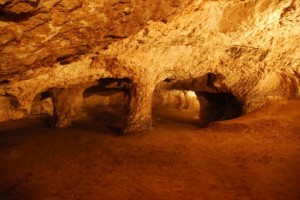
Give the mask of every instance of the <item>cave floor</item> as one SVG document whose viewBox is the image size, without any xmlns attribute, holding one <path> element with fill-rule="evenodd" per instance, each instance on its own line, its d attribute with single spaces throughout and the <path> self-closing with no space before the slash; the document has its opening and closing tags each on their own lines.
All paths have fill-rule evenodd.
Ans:
<svg viewBox="0 0 300 200">
<path fill-rule="evenodd" d="M 111 109 L 97 114 L 96 110 L 87 117 L 76 120 L 71 128 L 50 129 L 45 126 L 44 119 L 34 117 L 0 124 L 0 199 L 6 200 L 13 199 L 27 200 L 61 199 L 65 200 L 76 199 L 126 199 L 130 200 L 171 199 L 229 200 L 238 199 L 269 200 L 267 199 L 300 200 L 300 100 L 292 101 L 282 101 L 271 104 L 258 111 L 233 120 L 211 123 L 207 128 L 199 128 L 195 125 L 197 121 L 194 114 L 190 114 L 161 109 L 154 117 L 154 126 L 152 130 L 129 136 L 120 136 L 116 133 L 124 117 L 118 111 Z"/>
</svg>

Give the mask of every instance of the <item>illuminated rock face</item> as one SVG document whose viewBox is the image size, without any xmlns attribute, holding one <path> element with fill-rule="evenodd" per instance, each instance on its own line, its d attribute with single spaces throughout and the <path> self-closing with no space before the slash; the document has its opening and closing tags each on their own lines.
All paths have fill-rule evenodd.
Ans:
<svg viewBox="0 0 300 200">
<path fill-rule="evenodd" d="M 29 1 L 25 3 L 17 0 L 0 2 L 1 8 L 4 12 L 1 16 L 1 35 L 0 82 L 0 121 L 19 118 L 25 116 L 30 112 L 32 103 L 36 95 L 47 90 L 74 91 L 77 86 L 81 85 L 81 93 L 71 93 L 79 99 L 82 94 L 84 87 L 104 78 L 121 79 L 125 78 L 129 80 L 127 85 L 129 101 L 129 110 L 124 133 L 134 132 L 151 127 L 152 96 L 157 87 L 172 87 L 178 89 L 195 91 L 203 107 L 207 103 L 208 107 L 215 105 L 208 99 L 216 99 L 210 94 L 230 94 L 243 107 L 241 112 L 246 113 L 261 107 L 270 100 L 300 98 L 300 2 L 295 0 L 272 1 L 268 0 L 190 1 L 150 1 L 83 1 Z M 56 120 L 56 126 L 70 125 L 72 106 L 64 110 L 60 100 L 62 96 L 52 93 L 54 101 L 54 116 Z M 168 86 L 160 86 L 167 79 L 173 83 Z M 216 115 L 213 119 L 225 117 Z"/>
<path fill-rule="evenodd" d="M 98 48 L 102 49 L 114 42 L 132 35 L 136 33 L 150 21 L 163 20 L 169 15 L 179 10 L 189 2 L 188 0 L 165 0 L 167 1 L 151 0 L 144 1 L 136 0 L 30 0 L 26 1 L 20 0 L 0 0 L 0 47 L 1 51 L 0 62 L 0 81 L 9 78 L 21 75 L 30 69 L 34 69 L 42 67 L 50 67 L 56 63 L 66 64 L 79 59 L 78 56 L 97 51 Z"/>
</svg>

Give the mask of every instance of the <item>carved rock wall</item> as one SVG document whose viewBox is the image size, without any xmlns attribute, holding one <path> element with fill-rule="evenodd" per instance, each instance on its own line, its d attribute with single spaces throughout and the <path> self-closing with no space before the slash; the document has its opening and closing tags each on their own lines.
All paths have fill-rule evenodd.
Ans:
<svg viewBox="0 0 300 200">
<path fill-rule="evenodd" d="M 211 90 L 215 93 L 222 92 L 233 94 L 243 105 L 243 112 L 246 113 L 259 108 L 270 100 L 300 98 L 300 2 L 296 0 L 273 1 L 269 0 L 232 0 L 226 1 L 200 0 L 198 1 L 168 1 L 155 4 L 149 1 L 113 1 L 100 3 L 81 1 L 76 1 L 71 4 L 67 1 L 60 1 L 56 4 L 51 1 L 42 1 L 21 6 L 15 1 L 6 1 L 0 4 L 5 13 L 1 15 L 1 31 L 7 33 L 2 35 L 1 68 L 0 102 L 1 100 L 0 119 L 4 120 L 22 117 L 29 113 L 32 101 L 38 93 L 54 88 L 70 88 L 78 84 L 88 84 L 103 78 L 129 79 L 131 83 L 129 89 L 130 100 L 126 131 L 139 130 L 150 126 L 153 90 L 156 86 L 166 79 L 179 81 L 200 80 L 199 84 L 193 82 L 187 85 L 197 92 Z M 212 82 L 201 82 L 208 74 L 213 74 L 215 78 Z M 154 7 L 160 4 L 162 8 Z M 151 19 L 160 19 L 152 22 Z"/>
</svg>

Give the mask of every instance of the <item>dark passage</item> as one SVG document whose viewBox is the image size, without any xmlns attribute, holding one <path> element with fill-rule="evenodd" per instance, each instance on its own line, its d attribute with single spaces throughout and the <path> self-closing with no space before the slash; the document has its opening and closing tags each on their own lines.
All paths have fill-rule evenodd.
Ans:
<svg viewBox="0 0 300 200">
<path fill-rule="evenodd" d="M 229 93 L 217 93 L 201 92 L 197 92 L 197 97 L 200 103 L 200 118 L 203 119 L 205 123 L 210 123 L 208 122 L 216 121 L 232 119 L 238 117 L 242 114 L 243 109 L 243 105 L 233 94 Z"/>
</svg>

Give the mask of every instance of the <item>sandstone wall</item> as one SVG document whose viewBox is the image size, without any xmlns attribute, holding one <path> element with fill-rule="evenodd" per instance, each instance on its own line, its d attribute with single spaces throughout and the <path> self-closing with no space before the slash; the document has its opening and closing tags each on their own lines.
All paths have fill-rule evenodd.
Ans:
<svg viewBox="0 0 300 200">
<path fill-rule="evenodd" d="M 233 0 L 167 1 L 163 3 L 156 1 L 104 1 L 100 3 L 95 1 L 32 1 L 28 4 L 16 0 L 14 1 L 1 1 L 1 8 L 4 12 L 0 20 L 1 36 L 0 99 L 2 103 L 0 109 L 0 118 L 4 119 L 21 117 L 29 113 L 33 99 L 38 93 L 55 88 L 70 88 L 91 83 L 102 78 L 126 78 L 130 80 L 130 111 L 128 117 L 128 124 L 138 124 L 139 120 L 146 124 L 151 121 L 152 99 L 154 88 L 166 79 L 181 81 L 200 79 L 212 73 L 216 79 L 204 87 L 191 85 L 197 93 L 209 88 L 216 92 L 232 93 L 243 105 L 244 113 L 258 109 L 270 100 L 300 98 L 300 2 L 296 0 L 273 1 L 269 0 Z"/>
</svg>

